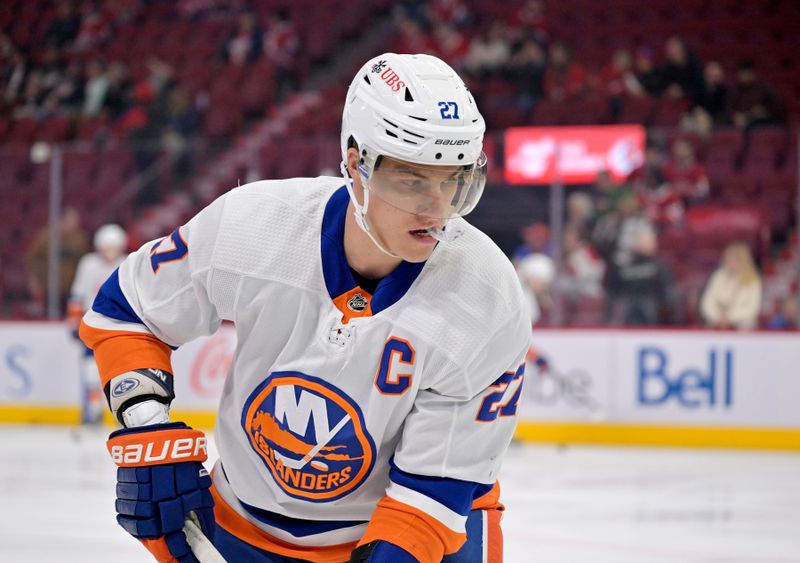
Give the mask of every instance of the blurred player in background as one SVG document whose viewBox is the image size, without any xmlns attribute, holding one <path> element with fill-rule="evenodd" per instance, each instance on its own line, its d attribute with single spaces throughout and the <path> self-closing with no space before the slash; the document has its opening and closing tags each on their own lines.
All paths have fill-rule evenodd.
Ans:
<svg viewBox="0 0 800 563">
<path fill-rule="evenodd" d="M 71 290 L 67 308 L 67 318 L 76 335 L 82 317 L 90 307 L 103 283 L 119 266 L 126 257 L 127 243 L 127 236 L 123 228 L 115 224 L 107 224 L 98 229 L 93 237 L 94 252 L 86 254 L 79 260 Z M 101 421 L 105 403 L 96 363 L 91 350 L 84 347 L 86 351 L 82 365 L 83 396 L 83 409 L 82 418 L 84 423 L 95 423 Z"/>
<path fill-rule="evenodd" d="M 451 563 L 502 560 L 498 470 L 513 433 L 530 335 L 530 319 L 518 279 L 510 262 L 488 237 L 461 219 L 476 206 L 485 186 L 484 121 L 464 83 L 446 63 L 432 56 L 386 54 L 365 63 L 352 82 L 346 96 L 341 137 L 343 176 L 256 182 L 228 192 L 170 235 L 142 246 L 111 275 L 81 323 L 81 337 L 94 350 L 111 411 L 125 428 L 112 433 L 107 446 L 118 466 L 118 522 L 162 561 L 198 561 L 182 529 L 191 517 L 227 561 L 340 563 L 345 561 Z M 200 336 L 213 333 L 223 320 L 234 321 L 238 344 L 221 398 L 215 433 L 220 456 L 211 480 L 201 463 L 207 459 L 203 434 L 169 418 L 169 406 L 174 396 L 170 350 Z"/>
</svg>

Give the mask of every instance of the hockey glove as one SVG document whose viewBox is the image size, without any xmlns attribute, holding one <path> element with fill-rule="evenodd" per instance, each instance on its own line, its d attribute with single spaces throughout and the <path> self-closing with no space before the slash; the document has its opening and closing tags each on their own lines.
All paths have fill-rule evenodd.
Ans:
<svg viewBox="0 0 800 563">
<path fill-rule="evenodd" d="M 207 459 L 206 439 L 202 432 L 195 430 L 180 422 L 120 429 L 110 435 L 107 446 L 114 462 L 118 465 L 116 510 L 118 523 L 128 532 L 135 537 L 162 563 L 199 563 L 187 543 L 183 530 L 185 520 L 193 516 L 203 533 L 212 541 L 214 533 L 213 499 L 210 492 L 211 479 L 201 463 Z"/>
</svg>

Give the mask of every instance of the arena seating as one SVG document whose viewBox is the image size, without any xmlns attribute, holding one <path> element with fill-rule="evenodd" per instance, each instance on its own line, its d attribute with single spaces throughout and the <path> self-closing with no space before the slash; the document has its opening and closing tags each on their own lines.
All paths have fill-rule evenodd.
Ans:
<svg viewBox="0 0 800 563">
<path fill-rule="evenodd" d="M 668 141 L 689 139 L 708 172 L 713 194 L 707 206 L 688 210 L 685 229 L 666 229 L 659 240 L 663 256 L 676 272 L 686 321 L 696 321 L 696 299 L 726 240 L 745 239 L 756 253 L 765 272 L 773 270 L 774 243 L 791 243 L 797 204 L 797 125 L 800 121 L 800 57 L 794 34 L 800 23 L 800 4 L 779 0 L 765 2 L 688 0 L 684 2 L 624 0 L 601 4 L 593 0 L 546 3 L 548 33 L 552 39 L 566 42 L 589 76 L 596 76 L 610 59 L 613 49 L 648 45 L 657 51 L 678 30 L 704 61 L 718 60 L 730 74 L 738 61 L 758 50 L 758 74 L 782 95 L 791 127 L 758 128 L 746 135 L 731 127 L 716 128 L 707 140 L 680 130 L 677 126 L 689 103 L 682 99 L 626 98 L 615 113 L 605 95 L 590 87 L 580 98 L 539 101 L 527 118 L 514 102 L 515 85 L 500 77 L 469 81 L 490 128 L 485 149 L 495 164 L 502 161 L 503 149 L 498 132 L 509 126 L 632 123 L 646 124 Z M 281 114 L 294 98 L 279 99 L 276 64 L 264 56 L 244 67 L 227 64 L 219 55 L 224 38 L 236 28 L 236 16 L 223 11 L 190 19 L 178 12 L 179 3 L 105 0 L 97 3 L 113 31 L 101 46 L 87 51 L 68 49 L 63 52 L 68 63 L 83 65 L 96 56 L 127 64 L 133 82 L 147 81 L 151 56 L 173 67 L 175 81 L 200 108 L 197 177 L 180 188 L 190 193 L 183 199 L 163 188 L 176 182 L 172 170 L 159 171 L 161 209 L 146 212 L 155 229 L 193 214 L 192 201 L 207 201 L 257 170 L 259 177 L 307 176 L 323 171 L 338 174 L 342 83 L 324 90 L 300 112 L 284 119 Z M 108 116 L 86 117 L 56 115 L 40 119 L 13 117 L 14 107 L 0 102 L 0 220 L 5 227 L 0 231 L 0 293 L 11 299 L 25 298 L 23 253 L 35 231 L 46 223 L 49 167 L 30 161 L 31 145 L 37 141 L 79 143 L 76 150 L 64 154 L 63 201 L 79 208 L 89 230 L 108 220 L 107 207 L 126 185 L 135 192 L 141 157 L 126 140 L 131 127 Z M 302 45 L 290 71 L 300 85 L 325 65 L 332 65 L 341 40 L 358 36 L 378 14 L 388 14 L 392 3 L 359 1 L 336 5 L 308 0 L 270 0 L 248 3 L 262 23 L 278 8 L 285 8 Z M 0 12 L 0 27 L 17 44 L 35 54 L 56 14 L 56 3 L 46 0 L 8 0 Z M 489 3 L 472 0 L 465 2 L 474 14 L 469 34 L 474 35 L 497 18 L 512 21 L 522 2 Z M 220 166 L 228 151 L 237 151 L 248 137 L 278 121 L 286 125 L 280 134 L 257 147 L 252 165 Z M 600 316 L 601 306 L 587 301 L 571 317 L 576 325 L 589 325 Z M 124 223 L 134 218 L 131 205 L 119 205 L 113 218 Z M 502 183 L 502 167 L 490 168 L 490 190 Z M 692 257 L 686 261 L 676 249 L 692 247 Z"/>
</svg>

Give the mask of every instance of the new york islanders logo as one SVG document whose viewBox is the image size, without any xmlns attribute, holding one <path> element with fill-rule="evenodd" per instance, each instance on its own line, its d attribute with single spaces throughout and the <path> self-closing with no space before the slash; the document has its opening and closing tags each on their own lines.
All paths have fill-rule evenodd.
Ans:
<svg viewBox="0 0 800 563">
<path fill-rule="evenodd" d="M 282 490 L 291 496 L 315 502 L 328 502 L 343 497 L 363 483 L 374 465 L 375 446 L 366 429 L 361 411 L 352 400 L 336 388 L 317 378 L 298 372 L 274 372 L 252 392 L 245 403 L 241 423 L 251 445 Z"/>
</svg>

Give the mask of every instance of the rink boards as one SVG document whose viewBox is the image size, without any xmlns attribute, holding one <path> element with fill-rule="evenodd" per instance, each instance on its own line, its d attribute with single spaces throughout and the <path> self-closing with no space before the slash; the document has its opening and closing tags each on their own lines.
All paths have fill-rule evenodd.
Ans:
<svg viewBox="0 0 800 563">
<path fill-rule="evenodd" d="M 537 330 L 534 334 L 522 397 L 518 406 L 518 437 L 525 440 L 564 443 L 600 443 L 735 447 L 800 450 L 800 333 L 787 333 L 656 330 Z M 80 421 L 82 350 L 63 323 L 31 322 L 0 322 L 0 422 L 21 423 L 37 422 L 74 424 Z M 215 335 L 186 344 L 173 354 L 177 398 L 173 405 L 174 416 L 196 426 L 210 427 L 235 345 L 235 336 L 231 326 L 223 326 Z"/>
</svg>

